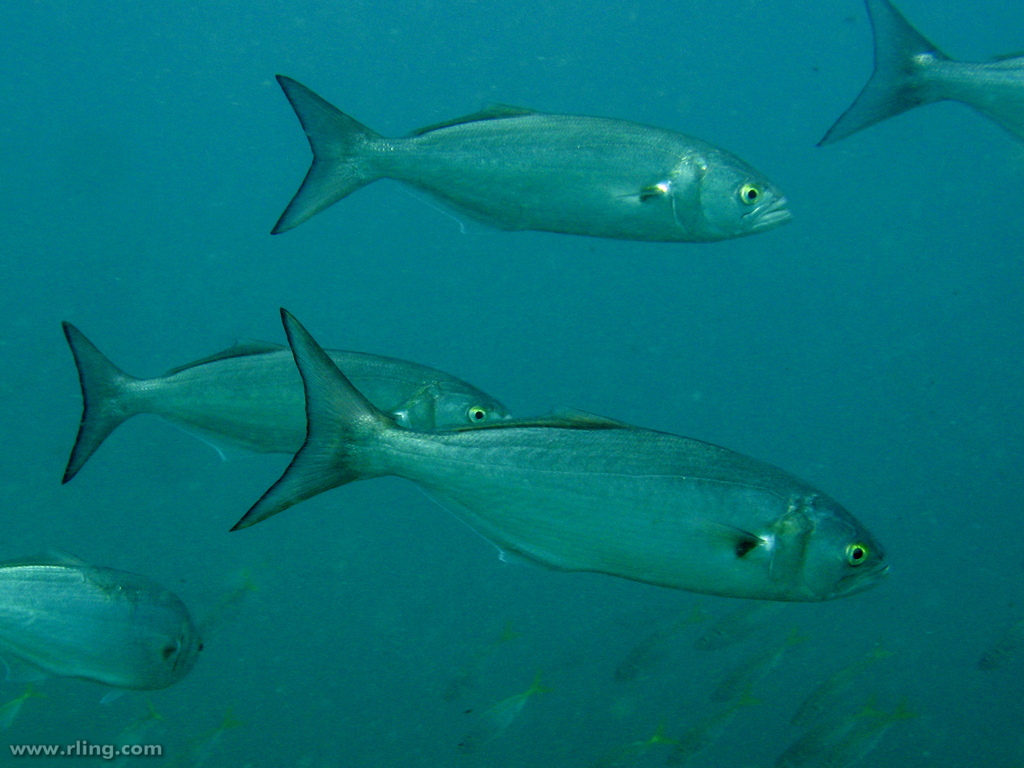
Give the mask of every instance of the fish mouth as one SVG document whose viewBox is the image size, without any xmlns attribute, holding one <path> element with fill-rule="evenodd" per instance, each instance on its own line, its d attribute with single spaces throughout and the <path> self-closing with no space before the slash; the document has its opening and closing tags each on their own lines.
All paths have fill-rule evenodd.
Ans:
<svg viewBox="0 0 1024 768">
<path fill-rule="evenodd" d="M 869 571 L 857 571 L 844 576 L 839 582 L 833 594 L 837 597 L 847 596 L 865 591 L 875 586 L 887 576 L 890 565 L 880 562 Z"/>
<path fill-rule="evenodd" d="M 778 199 L 746 215 L 754 217 L 754 222 L 752 226 L 752 231 L 758 231 L 775 227 L 785 223 L 793 218 L 793 214 L 788 208 L 788 199 L 781 195 Z"/>
</svg>

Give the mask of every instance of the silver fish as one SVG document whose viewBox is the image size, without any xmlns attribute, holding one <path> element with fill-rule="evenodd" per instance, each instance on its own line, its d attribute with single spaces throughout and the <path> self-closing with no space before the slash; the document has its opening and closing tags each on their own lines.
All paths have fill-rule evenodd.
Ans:
<svg viewBox="0 0 1024 768">
<path fill-rule="evenodd" d="M 942 100 L 955 100 L 969 105 L 1007 130 L 1019 139 L 1024 139 L 1024 56 L 1003 57 L 987 62 L 964 62 L 951 59 L 917 31 L 888 0 L 865 0 L 874 33 L 874 72 L 852 105 L 836 122 L 819 142 L 819 146 L 838 141 L 874 124 L 918 106 Z"/>
<path fill-rule="evenodd" d="M 66 322 L 62 325 L 78 369 L 83 399 L 83 411 L 79 431 L 62 482 L 70 481 L 107 437 L 121 423 L 139 413 L 152 413 L 184 428 L 258 453 L 294 453 L 301 447 L 306 431 L 302 386 L 289 348 L 266 342 L 248 342 L 173 369 L 158 377 L 141 379 L 127 375 L 105 357 L 77 328 Z M 361 392 L 402 426 L 423 430 L 484 423 L 509 417 L 507 409 L 497 400 L 460 379 L 430 367 L 398 359 L 357 352 L 331 350 L 331 358 L 351 372 L 353 382 Z"/>
<path fill-rule="evenodd" d="M 840 504 L 780 469 L 708 443 L 590 416 L 565 416 L 430 433 L 401 429 L 361 396 L 294 317 L 282 310 L 285 325 L 306 389 L 310 436 L 278 483 L 236 524 L 235 529 L 250 526 L 320 492 L 359 479 L 396 474 L 416 482 L 502 551 L 560 570 L 600 572 L 662 586 L 728 596 L 790 601 L 817 601 L 849 595 L 875 585 L 886 571 L 883 549 Z"/>
<path fill-rule="evenodd" d="M 203 645 L 186 607 L 177 596 L 143 576 L 103 567 L 94 567 L 69 557 L 45 555 L 0 564 L 0 654 L 10 678 L 35 679 L 53 675 L 83 678 L 117 688 L 134 689 L 162 689 L 179 681 L 191 670 Z"/>
<path fill-rule="evenodd" d="M 381 178 L 393 178 L 429 193 L 462 212 L 495 227 L 510 230 L 537 230 L 631 240 L 705 242 L 737 237 L 771 229 L 791 219 L 785 197 L 768 179 L 737 157 L 704 141 L 668 130 L 617 120 L 582 116 L 544 114 L 513 107 L 497 107 L 418 130 L 406 138 L 385 138 L 353 119 L 295 80 L 280 75 L 276 76 L 309 139 L 314 157 L 304 182 L 272 230 L 275 234 L 291 229 L 365 185 Z"/>
</svg>

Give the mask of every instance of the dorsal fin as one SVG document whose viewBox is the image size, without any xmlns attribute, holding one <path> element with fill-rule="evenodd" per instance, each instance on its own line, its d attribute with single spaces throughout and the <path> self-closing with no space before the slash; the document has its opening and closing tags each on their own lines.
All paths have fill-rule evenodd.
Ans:
<svg viewBox="0 0 1024 768">
<path fill-rule="evenodd" d="M 479 121 L 494 120 L 538 114 L 535 110 L 510 105 L 494 104 L 474 113 L 427 126 L 413 131 L 409 136 L 419 136 L 435 130 Z"/>
<path fill-rule="evenodd" d="M 288 348 L 279 344 L 257 340 L 242 340 L 229 348 L 205 357 L 171 369 L 165 372 L 163 376 L 169 376 L 205 364 L 233 358 L 280 351 Z"/>
<path fill-rule="evenodd" d="M 1024 58 L 1024 50 L 1018 50 L 1013 52 L 1001 54 L 993 57 L 991 60 L 994 62 L 1004 62 L 1010 60 Z"/>
<path fill-rule="evenodd" d="M 78 567 L 93 567 L 76 557 L 55 549 L 47 549 L 41 552 L 31 555 L 3 561 L 0 566 L 7 567 L 42 565 Z"/>
</svg>

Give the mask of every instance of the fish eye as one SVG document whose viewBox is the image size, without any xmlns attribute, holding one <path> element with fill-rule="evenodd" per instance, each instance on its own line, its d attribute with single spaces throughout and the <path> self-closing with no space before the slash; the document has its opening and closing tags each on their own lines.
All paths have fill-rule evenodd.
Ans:
<svg viewBox="0 0 1024 768">
<path fill-rule="evenodd" d="M 847 546 L 846 551 L 846 558 L 849 565 L 855 567 L 864 563 L 868 559 L 869 550 L 865 545 L 857 543 L 852 543 Z"/>
<path fill-rule="evenodd" d="M 485 408 L 478 406 L 473 406 L 468 409 L 467 414 L 470 422 L 477 423 L 485 421 L 489 415 Z"/>
<path fill-rule="evenodd" d="M 762 194 L 762 190 L 754 184 L 746 183 L 739 188 L 739 197 L 744 204 L 751 205 L 758 201 Z"/>
</svg>

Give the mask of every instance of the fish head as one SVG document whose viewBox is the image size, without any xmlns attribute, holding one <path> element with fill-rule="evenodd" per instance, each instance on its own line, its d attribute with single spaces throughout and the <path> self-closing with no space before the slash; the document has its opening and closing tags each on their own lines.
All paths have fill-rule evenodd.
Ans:
<svg viewBox="0 0 1024 768">
<path fill-rule="evenodd" d="M 196 663 L 199 654 L 204 647 L 198 631 L 190 619 L 186 617 L 181 623 L 176 633 L 165 636 L 153 645 L 155 667 L 160 669 L 165 682 L 161 687 L 166 687 L 178 681 L 187 675 Z"/>
<path fill-rule="evenodd" d="M 433 383 L 420 389 L 393 412 L 396 423 L 406 428 L 423 431 L 485 425 L 511 418 L 507 408 L 498 401 L 482 392 L 448 387 L 441 383 Z"/>
<path fill-rule="evenodd" d="M 823 494 L 812 494 L 800 499 L 798 514 L 804 522 L 800 536 L 798 555 L 800 562 L 800 580 L 809 600 L 828 600 L 858 593 L 877 585 L 886 575 L 888 568 L 883 547 L 857 520 L 836 501 Z"/>
<path fill-rule="evenodd" d="M 723 151 L 715 150 L 704 153 L 699 162 L 699 228 L 702 239 L 713 240 L 739 237 L 762 232 L 788 222 L 792 217 L 786 197 L 770 180 L 738 158 Z"/>
<path fill-rule="evenodd" d="M 165 592 L 156 603 L 138 612 L 134 653 L 129 655 L 131 659 L 131 679 L 123 682 L 119 687 L 149 690 L 165 688 L 184 678 L 194 666 L 203 647 L 200 635 L 185 607 L 175 595 Z"/>
</svg>

